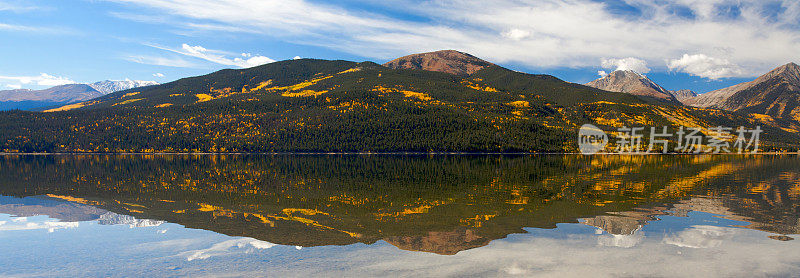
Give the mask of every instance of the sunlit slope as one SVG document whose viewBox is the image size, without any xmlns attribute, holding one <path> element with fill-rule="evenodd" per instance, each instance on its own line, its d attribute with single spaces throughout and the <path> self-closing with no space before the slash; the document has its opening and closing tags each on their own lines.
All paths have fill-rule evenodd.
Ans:
<svg viewBox="0 0 800 278">
<path fill-rule="evenodd" d="M 243 70 L 225 70 L 202 76 L 183 79 L 162 85 L 119 92 L 87 102 L 78 108 L 87 109 L 113 107 L 151 107 L 195 104 L 220 99 L 244 101 L 270 100 L 269 96 L 294 97 L 317 97 L 327 93 L 350 91 L 385 92 L 389 90 L 409 92 L 424 101 L 427 97 L 446 102 L 472 102 L 513 101 L 525 100 L 525 97 L 533 97 L 552 104 L 563 106 L 600 101 L 623 103 L 645 103 L 643 99 L 631 95 L 604 91 L 577 84 L 569 83 L 548 75 L 533 75 L 516 72 L 497 66 L 492 66 L 479 71 L 471 76 L 453 75 L 445 73 L 419 70 L 399 70 L 391 69 L 369 62 L 360 63 L 341 61 L 303 59 L 278 62 Z"/>
<path fill-rule="evenodd" d="M 530 74 L 513 71 L 497 66 L 492 66 L 481 70 L 472 75 L 473 78 L 481 79 L 485 82 L 502 90 L 538 95 L 555 105 L 566 106 L 570 106 L 582 103 L 590 103 L 600 101 L 631 104 L 651 102 L 655 102 L 655 99 L 646 98 L 618 92 L 609 92 L 579 84 L 565 82 L 551 75 L 537 74 Z"/>
<path fill-rule="evenodd" d="M 492 65 L 467 76 L 413 69 L 392 69 L 373 63 L 303 59 L 278 62 L 248 69 L 219 71 L 208 75 L 184 79 L 161 85 L 124 91 L 45 113 L 8 112 L 0 114 L 0 151 L 9 152 L 446 152 L 577 152 L 577 129 L 587 122 L 609 131 L 625 126 L 668 126 L 713 127 L 764 126 L 763 150 L 796 149 L 799 138 L 796 131 L 776 121 L 767 122 L 735 113 L 673 105 L 644 97 L 604 91 L 562 81 L 552 76 L 523 74 Z"/>
<path fill-rule="evenodd" d="M 312 78 L 316 75 L 335 73 L 351 67 L 357 63 L 345 61 L 327 61 L 307 59 L 278 62 L 251 68 L 239 70 L 228 69 L 201 76 L 186 78 L 158 86 L 122 91 L 92 100 L 90 105 L 83 106 L 82 109 L 91 109 L 113 107 L 154 107 L 165 104 L 178 105 L 186 105 L 209 100 L 215 97 L 219 98 L 236 93 L 257 91 L 261 88 L 293 85 Z"/>
</svg>

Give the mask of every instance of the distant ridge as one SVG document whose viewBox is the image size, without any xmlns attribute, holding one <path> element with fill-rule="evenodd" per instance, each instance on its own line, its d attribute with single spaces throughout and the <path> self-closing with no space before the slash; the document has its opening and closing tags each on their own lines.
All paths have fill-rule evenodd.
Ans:
<svg viewBox="0 0 800 278">
<path fill-rule="evenodd" d="M 107 80 L 88 84 L 71 84 L 55 86 L 50 88 L 40 90 L 20 89 L 0 91 L 0 110 L 30 110 L 43 109 L 46 107 L 59 106 L 84 101 L 95 98 L 115 92 L 144 86 L 159 85 L 154 81 L 147 81 L 129 80 L 115 81 Z"/>
<path fill-rule="evenodd" d="M 0 101 L 39 101 L 62 102 L 72 102 L 85 100 L 100 96 L 100 93 L 88 85 L 84 84 L 69 84 L 67 85 L 62 85 L 40 90 L 32 90 L 24 89 L 0 91 Z"/>
<path fill-rule="evenodd" d="M 687 104 L 698 107 L 763 114 L 778 118 L 800 120 L 800 82 L 800 66 L 794 63 L 790 63 L 774 69 L 752 81 L 739 84 L 726 88 L 703 94 L 687 100 Z"/>
<path fill-rule="evenodd" d="M 682 103 L 687 100 L 698 96 L 699 95 L 695 92 L 691 90 L 685 89 L 681 90 L 671 91 L 668 92 L 671 94 Z"/>
</svg>

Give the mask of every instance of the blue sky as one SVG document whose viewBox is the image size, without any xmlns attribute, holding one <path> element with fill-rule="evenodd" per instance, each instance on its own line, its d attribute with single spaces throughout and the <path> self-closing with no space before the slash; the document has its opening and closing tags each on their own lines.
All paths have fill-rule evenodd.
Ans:
<svg viewBox="0 0 800 278">
<path fill-rule="evenodd" d="M 687 88 L 703 92 L 746 81 L 788 62 L 800 62 L 800 4 L 794 0 L 628 0 L 603 1 L 583 0 L 500 0 L 491 2 L 470 0 L 428 1 L 398 0 L 379 1 L 354 0 L 330 2 L 303 0 L 0 0 L 0 88 L 42 88 L 61 83 L 130 79 L 164 82 L 226 68 L 241 68 L 295 57 L 383 62 L 406 54 L 444 49 L 457 49 L 516 70 L 532 73 L 548 73 L 571 82 L 584 83 L 599 77 L 599 71 L 610 72 L 616 69 L 636 69 L 670 90 Z"/>
</svg>

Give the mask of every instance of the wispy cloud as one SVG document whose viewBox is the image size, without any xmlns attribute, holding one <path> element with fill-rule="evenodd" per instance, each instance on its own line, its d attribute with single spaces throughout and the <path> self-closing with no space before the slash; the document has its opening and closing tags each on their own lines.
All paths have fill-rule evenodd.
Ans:
<svg viewBox="0 0 800 278">
<path fill-rule="evenodd" d="M 24 4 L 16 3 L 11 3 L 7 1 L 0 1 L 0 11 L 22 12 L 27 12 L 41 9 L 41 7 Z"/>
<path fill-rule="evenodd" d="M 50 29 L 38 27 L 27 26 L 23 25 L 19 25 L 0 23 L 0 30 L 12 31 L 33 32 L 41 32 L 50 31 Z"/>
<path fill-rule="evenodd" d="M 293 43 L 322 46 L 363 56 L 382 59 L 415 52 L 442 49 L 460 49 L 497 62 L 514 62 L 536 67 L 597 67 L 596 62 L 605 57 L 636 57 L 648 62 L 651 67 L 667 69 L 667 61 L 680 58 L 687 53 L 699 53 L 717 59 L 725 59 L 735 66 L 751 69 L 739 75 L 754 75 L 790 61 L 800 61 L 800 27 L 800 4 L 793 0 L 766 1 L 756 0 L 670 0 L 654 3 L 648 0 L 627 0 L 623 2 L 640 12 L 621 15 L 602 2 L 590 0 L 540 0 L 536 1 L 498 0 L 489 5 L 484 1 L 472 0 L 450 1 L 424 1 L 402 0 L 389 1 L 383 5 L 410 7 L 406 12 L 421 20 L 411 20 L 329 4 L 296 0 L 109 0 L 151 8 L 175 19 L 171 24 L 182 28 L 209 31 L 259 33 Z M 720 12 L 724 6 L 736 12 Z M 684 15 L 674 10 L 687 10 Z"/>
<path fill-rule="evenodd" d="M 5 83 L 12 82 L 15 84 L 6 85 L 8 86 L 21 87 L 21 84 L 28 85 L 51 86 L 55 86 L 68 84 L 72 84 L 76 83 L 76 82 L 67 77 L 57 76 L 51 75 L 46 73 L 42 73 L 37 76 L 0 76 L 0 81 L 4 81 Z"/>
<path fill-rule="evenodd" d="M 200 65 L 186 60 L 181 58 L 171 57 L 156 56 L 144 55 L 129 55 L 122 58 L 125 60 L 136 63 L 150 65 L 163 66 L 185 68 L 200 68 Z"/>
<path fill-rule="evenodd" d="M 264 56 L 249 54 L 251 53 L 242 53 L 238 55 L 241 57 L 231 58 L 225 57 L 232 54 L 231 53 L 224 51 L 208 49 L 201 46 L 194 46 L 187 44 L 182 44 L 181 48 L 173 48 L 152 44 L 146 44 L 146 45 L 159 49 L 204 60 L 210 62 L 221 65 L 230 66 L 234 66 L 242 68 L 247 68 L 274 62 L 276 61 Z"/>
<path fill-rule="evenodd" d="M 0 31 L 7 31 L 25 33 L 41 34 L 52 35 L 71 35 L 80 34 L 80 31 L 64 27 L 52 27 L 34 26 L 4 23 L 0 22 Z"/>
</svg>

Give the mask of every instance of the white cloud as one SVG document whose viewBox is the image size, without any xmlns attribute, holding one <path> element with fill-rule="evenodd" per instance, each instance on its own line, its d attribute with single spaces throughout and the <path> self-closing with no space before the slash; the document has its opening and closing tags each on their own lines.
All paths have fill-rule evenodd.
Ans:
<svg viewBox="0 0 800 278">
<path fill-rule="evenodd" d="M 154 73 L 153 76 L 157 78 L 161 78 L 165 77 L 165 75 L 161 73 Z"/>
<path fill-rule="evenodd" d="M 234 254 L 238 252 L 251 252 L 257 249 L 268 249 L 277 245 L 275 244 L 250 238 L 238 238 L 217 243 L 206 249 L 183 252 L 180 256 L 187 256 L 187 261 L 202 260 L 217 256 L 222 256 Z"/>
<path fill-rule="evenodd" d="M 75 84 L 76 82 L 66 77 L 56 76 L 50 75 L 46 73 L 42 73 L 38 76 L 0 76 L 0 80 L 12 81 L 27 85 L 28 84 L 32 84 L 42 86 L 55 86 L 69 84 Z"/>
<path fill-rule="evenodd" d="M 22 85 L 20 84 L 6 84 L 5 86 L 10 89 L 21 89 L 22 87 Z"/>
<path fill-rule="evenodd" d="M 625 248 L 630 248 L 634 247 L 640 243 L 644 238 L 644 237 L 637 229 L 636 233 L 628 235 L 620 235 L 610 234 L 606 235 L 598 236 L 598 245 L 603 246 Z"/>
<path fill-rule="evenodd" d="M 601 70 L 596 73 L 601 77 L 601 78 L 606 76 L 609 74 L 605 71 Z"/>
<path fill-rule="evenodd" d="M 518 29 L 515 28 L 508 31 L 502 33 L 502 36 L 508 38 L 512 40 L 519 41 L 523 39 L 527 38 L 531 36 L 531 32 L 530 32 L 526 30 Z"/>
<path fill-rule="evenodd" d="M 627 58 L 617 59 L 603 59 L 600 65 L 604 68 L 608 68 L 616 70 L 629 70 L 634 71 L 638 73 L 645 74 L 651 71 L 647 66 L 647 62 L 641 59 L 630 57 Z"/>
<path fill-rule="evenodd" d="M 296 56 L 292 59 L 294 60 L 298 60 L 303 58 L 299 56 Z"/>
<path fill-rule="evenodd" d="M 744 76 L 744 70 L 740 67 L 732 63 L 728 60 L 711 57 L 703 54 L 697 54 L 693 55 L 685 54 L 679 59 L 673 59 L 668 62 L 668 68 L 671 70 L 675 70 L 697 76 L 710 79 L 715 79 L 731 77 L 737 77 Z"/>
<path fill-rule="evenodd" d="M 34 27 L 22 25 L 16 25 L 0 23 L 0 30 L 13 31 L 31 32 L 35 32 L 44 30 L 37 27 Z"/>
<path fill-rule="evenodd" d="M 34 33 L 52 35 L 69 35 L 80 34 L 80 32 L 73 29 L 62 27 L 47 27 L 33 26 L 13 24 L 1 23 L 0 21 L 0 31 L 8 31 L 28 33 Z"/>
<path fill-rule="evenodd" d="M 50 219 L 45 220 L 41 220 L 31 221 L 26 218 L 10 222 L 4 221 L 0 224 L 0 231 L 14 231 L 37 230 L 46 230 L 51 233 L 61 229 L 68 229 L 80 227 L 78 222 L 61 222 Z"/>
<path fill-rule="evenodd" d="M 665 237 L 663 240 L 664 243 L 686 248 L 713 248 L 722 245 L 724 241 L 729 240 L 734 236 L 736 229 L 732 228 L 703 225 L 698 225 L 686 230 L 684 230 L 674 235 Z"/>
<path fill-rule="evenodd" d="M 204 60 L 221 65 L 232 66 L 243 68 L 248 68 L 274 62 L 276 61 L 264 56 L 256 55 L 254 56 L 249 53 L 240 53 L 241 58 L 238 57 L 231 59 L 224 56 L 230 53 L 224 51 L 207 49 L 201 46 L 194 46 L 183 43 L 180 49 L 176 49 L 152 44 L 145 44 L 147 45 L 156 48 Z"/>
<path fill-rule="evenodd" d="M 236 58 L 233 60 L 233 64 L 240 67 L 245 68 L 257 66 L 269 63 L 276 62 L 272 59 L 264 56 L 258 56 L 260 55 L 253 56 L 249 53 L 244 53 L 241 55 L 245 58 Z"/>
<path fill-rule="evenodd" d="M 260 33 L 275 39 L 299 44 L 320 46 L 372 58 L 387 59 L 414 52 L 444 49 L 458 49 L 495 62 L 515 62 L 537 67 L 592 67 L 602 57 L 637 57 L 656 67 L 666 68 L 665 61 L 687 53 L 703 53 L 716 56 L 722 48 L 731 54 L 724 57 L 735 64 L 751 69 L 744 74 L 756 75 L 792 60 L 800 60 L 800 27 L 800 9 L 796 0 L 779 0 L 780 7 L 776 9 L 775 1 L 749 0 L 670 0 L 653 2 L 648 0 L 625 0 L 642 13 L 621 16 L 603 2 L 591 0 L 548 0 L 532 1 L 498 0 L 489 5 L 479 0 L 436 1 L 394 0 L 377 4 L 410 7 L 406 12 L 425 20 L 408 20 L 362 10 L 350 9 L 335 4 L 293 0 L 108 0 L 149 8 L 140 13 L 147 14 L 156 9 L 172 20 L 172 27 L 211 32 L 230 32 L 225 30 L 239 30 L 250 33 Z M 733 15 L 717 12 L 725 6 L 736 6 L 739 12 Z M 511 44 L 506 40 L 497 40 L 499 33 L 510 39 L 519 38 L 518 42 Z M 696 16 L 674 13 L 675 9 L 686 9 Z M 523 40 L 525 33 L 536 34 L 536 40 Z"/>
<path fill-rule="evenodd" d="M 143 64 L 152 65 L 173 67 L 188 68 L 197 68 L 200 66 L 198 65 L 180 58 L 170 57 L 155 56 L 141 55 L 131 55 L 124 57 L 125 60 L 136 63 Z"/>
<path fill-rule="evenodd" d="M 0 11 L 22 12 L 26 12 L 39 9 L 41 8 L 34 6 L 27 6 L 15 4 L 8 3 L 4 2 L 0 2 Z"/>
</svg>

